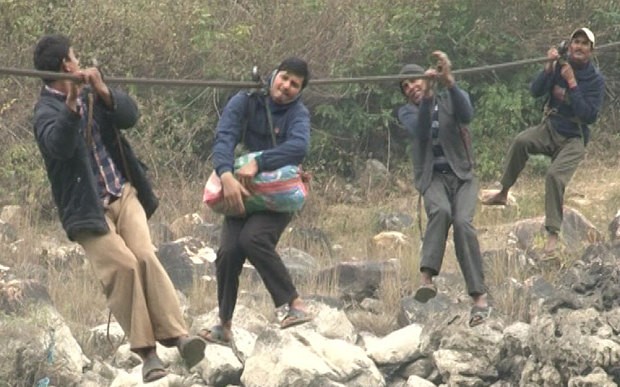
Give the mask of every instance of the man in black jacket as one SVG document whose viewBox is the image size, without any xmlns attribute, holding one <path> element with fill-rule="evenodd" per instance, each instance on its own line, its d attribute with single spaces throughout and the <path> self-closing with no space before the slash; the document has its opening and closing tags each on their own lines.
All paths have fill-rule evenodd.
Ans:
<svg viewBox="0 0 620 387">
<path fill-rule="evenodd" d="M 46 79 L 34 111 L 34 133 L 44 160 L 54 199 L 64 228 L 69 238 L 81 244 L 94 267 L 95 273 L 102 285 L 110 309 L 128 337 L 131 349 L 143 359 L 143 378 L 146 383 L 166 376 L 167 372 L 155 350 L 156 341 L 166 346 L 177 346 L 188 367 L 195 365 L 204 357 L 205 342 L 197 337 L 189 337 L 173 284 L 155 254 L 146 220 L 155 210 L 158 203 L 141 163 L 119 131 L 134 126 L 139 116 L 137 105 L 125 92 L 108 88 L 97 68 L 81 69 L 69 39 L 62 35 L 45 35 L 38 41 L 34 54 L 34 66 L 38 70 L 72 74 L 78 80 Z"/>
</svg>

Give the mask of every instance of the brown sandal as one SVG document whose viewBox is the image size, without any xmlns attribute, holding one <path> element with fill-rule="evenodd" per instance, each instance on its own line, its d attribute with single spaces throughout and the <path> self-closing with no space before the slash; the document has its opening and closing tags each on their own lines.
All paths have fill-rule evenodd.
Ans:
<svg viewBox="0 0 620 387">
<path fill-rule="evenodd" d="M 204 357 L 204 352 L 206 345 L 205 341 L 201 338 L 197 336 L 188 336 L 180 338 L 177 346 L 180 354 L 184 361 L 187 368 L 190 369 L 201 361 Z"/>
<path fill-rule="evenodd" d="M 435 285 L 431 283 L 432 284 L 424 284 L 419 287 L 416 292 L 414 296 L 414 299 L 419 302 L 424 303 L 428 302 L 430 299 L 434 298 L 437 294 L 437 289 Z"/>
<path fill-rule="evenodd" d="M 230 347 L 232 343 L 232 338 L 226 339 L 224 327 L 219 324 L 214 326 L 209 329 L 205 328 L 200 330 L 198 336 L 208 342 Z"/>
<path fill-rule="evenodd" d="M 303 310 L 294 308 L 290 308 L 288 312 L 281 322 L 280 327 L 281 329 L 285 329 L 294 326 L 299 325 L 312 320 L 314 318 Z"/>
<path fill-rule="evenodd" d="M 490 317 L 492 311 L 492 307 L 488 305 L 483 307 L 474 305 L 471 310 L 470 315 L 469 326 L 474 327 L 480 325 Z"/>
<path fill-rule="evenodd" d="M 498 191 L 487 195 L 481 199 L 481 204 L 491 206 L 495 205 L 502 206 L 506 206 L 508 201 L 507 198 L 500 197 L 500 191 Z"/>
<path fill-rule="evenodd" d="M 142 373 L 143 382 L 146 383 L 152 382 L 160 379 L 166 377 L 168 373 L 163 364 L 161 360 L 156 354 L 152 355 L 143 360 Z"/>
</svg>

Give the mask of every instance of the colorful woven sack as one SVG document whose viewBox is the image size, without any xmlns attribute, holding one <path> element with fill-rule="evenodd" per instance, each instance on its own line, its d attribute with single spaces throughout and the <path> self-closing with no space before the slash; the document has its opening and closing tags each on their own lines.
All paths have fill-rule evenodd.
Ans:
<svg viewBox="0 0 620 387">
<path fill-rule="evenodd" d="M 244 200 L 246 215 L 260 211 L 293 212 L 300 210 L 304 205 L 308 192 L 305 176 L 300 167 L 289 165 L 273 171 L 264 171 L 256 175 L 250 188 L 252 195 Z M 222 185 L 219 177 L 214 170 L 205 184 L 203 195 L 203 201 L 210 208 L 216 212 L 228 215 L 239 215 L 227 213 L 224 207 Z M 241 156 L 235 160 L 234 168 L 237 170 L 263 152 L 254 152 Z"/>
</svg>

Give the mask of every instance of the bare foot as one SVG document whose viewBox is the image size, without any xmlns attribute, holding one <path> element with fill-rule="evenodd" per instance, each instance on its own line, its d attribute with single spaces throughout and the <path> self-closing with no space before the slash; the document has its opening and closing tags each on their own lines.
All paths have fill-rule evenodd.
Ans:
<svg viewBox="0 0 620 387">
<path fill-rule="evenodd" d="M 488 306 L 487 294 L 483 294 L 477 294 L 471 297 L 474 305 L 479 307 L 484 308 Z"/>
<path fill-rule="evenodd" d="M 486 197 L 481 200 L 482 205 L 505 205 L 507 204 L 508 192 L 504 192 L 504 190 L 501 190 L 497 192 Z"/>
<path fill-rule="evenodd" d="M 302 299 L 300 297 L 296 297 L 295 299 L 290 302 L 289 307 L 290 309 L 294 309 L 304 311 L 305 313 L 306 309 L 306 306 Z"/>
<path fill-rule="evenodd" d="M 557 245 L 559 238 L 557 233 L 550 232 L 548 235 L 544 250 L 545 255 L 551 255 L 555 253 L 556 251 Z"/>
</svg>

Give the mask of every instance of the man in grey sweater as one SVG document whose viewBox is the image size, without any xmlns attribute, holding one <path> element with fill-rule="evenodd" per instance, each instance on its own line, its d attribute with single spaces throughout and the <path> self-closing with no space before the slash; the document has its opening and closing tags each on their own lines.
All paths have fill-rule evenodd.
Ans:
<svg viewBox="0 0 620 387">
<path fill-rule="evenodd" d="M 449 229 L 453 225 L 454 241 L 457 259 L 464 277 L 468 293 L 472 297 L 473 303 L 470 320 L 470 327 L 481 323 L 490 315 L 490 308 L 487 301 L 481 255 L 476 230 L 473 225 L 478 189 L 473 170 L 473 158 L 469 133 L 464 126 L 472 120 L 474 112 L 468 94 L 459 88 L 451 72 L 451 63 L 446 54 L 437 50 L 432 54 L 437 60 L 437 66 L 425 71 L 418 65 L 407 65 L 401 70 L 401 74 L 412 74 L 412 78 L 403 80 L 400 87 L 409 102 L 398 110 L 398 119 L 409 132 L 412 138 L 415 187 L 423 197 L 428 221 L 423 240 L 421 266 L 422 283 L 416 292 L 415 299 L 424 303 L 436 295 L 437 291 L 432 278 L 440 273 Z M 438 91 L 432 86 L 436 83 L 440 84 Z"/>
</svg>

